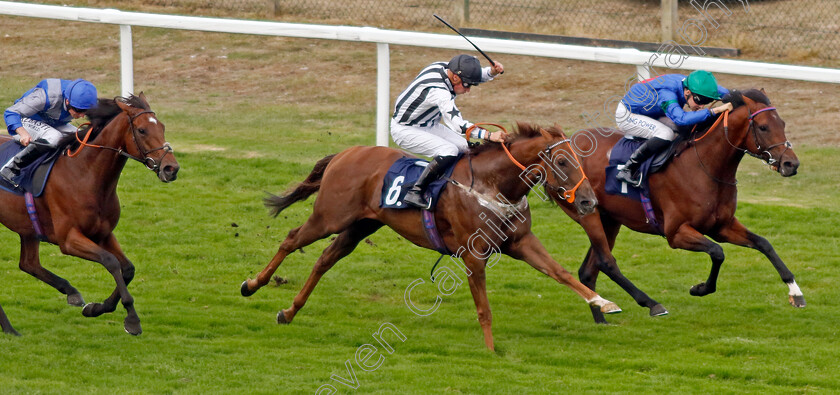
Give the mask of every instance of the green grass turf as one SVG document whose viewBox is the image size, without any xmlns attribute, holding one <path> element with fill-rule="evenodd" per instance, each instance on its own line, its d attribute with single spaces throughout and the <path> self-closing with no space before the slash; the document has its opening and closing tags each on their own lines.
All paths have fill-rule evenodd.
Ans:
<svg viewBox="0 0 840 395">
<path fill-rule="evenodd" d="M 797 310 L 787 304 L 787 289 L 768 261 L 758 252 L 724 244 L 726 258 L 716 293 L 699 299 L 688 294 L 690 286 L 705 279 L 710 265 L 707 255 L 671 250 L 663 238 L 623 232 L 614 251 L 625 275 L 672 312 L 666 317 L 652 318 L 623 291 L 602 276 L 598 291 L 625 309 L 606 326 L 593 324 L 588 307 L 577 295 L 521 262 L 505 258 L 487 272 L 497 353 L 486 351 L 466 281 L 429 316 L 419 317 L 406 308 L 403 294 L 413 280 L 426 277 L 438 254 L 414 246 L 386 228 L 373 235 L 326 275 L 292 325 L 280 326 L 273 321 L 278 310 L 289 306 L 328 240 L 322 240 L 288 257 L 277 272 L 288 284 L 266 286 L 249 299 L 239 296 L 239 284 L 265 266 L 288 231 L 302 223 L 311 211 L 311 198 L 270 219 L 260 201 L 266 191 L 277 193 L 303 179 L 318 159 L 348 146 L 373 143 L 372 113 L 355 114 L 292 106 L 282 107 L 239 106 L 235 118 L 216 113 L 191 113 L 179 107 L 155 107 L 166 127 L 182 169 L 176 182 L 164 185 L 138 163 L 128 163 L 118 187 L 124 212 L 116 234 L 138 271 L 130 287 L 145 332 L 137 338 L 122 332 L 124 309 L 93 319 L 85 318 L 55 290 L 17 269 L 18 240 L 10 231 L 0 233 L 0 302 L 22 337 L 0 336 L 0 393 L 312 393 L 325 383 L 352 392 L 330 376 L 349 377 L 344 362 L 351 360 L 361 393 L 659 393 L 787 393 L 840 391 L 840 380 L 834 369 L 840 356 L 837 339 L 840 204 L 838 198 L 837 148 L 796 147 L 802 161 L 801 175 L 784 180 L 750 157 L 745 159 L 738 174 L 741 190 L 738 217 L 753 231 L 767 237 L 796 276 L 809 305 Z M 558 262 L 575 273 L 588 245 L 584 233 L 556 207 L 532 197 L 535 231 Z M 88 302 L 103 300 L 113 290 L 113 281 L 100 265 L 61 255 L 56 246 L 42 245 L 42 263 L 77 286 Z M 394 324 L 406 338 L 404 343 L 389 335 L 393 350 L 375 371 L 364 371 L 354 362 L 357 349 L 364 344 L 380 345 L 370 336 L 384 323 Z M 429 306 L 437 294 L 428 280 L 412 293 L 417 303 Z"/>
</svg>

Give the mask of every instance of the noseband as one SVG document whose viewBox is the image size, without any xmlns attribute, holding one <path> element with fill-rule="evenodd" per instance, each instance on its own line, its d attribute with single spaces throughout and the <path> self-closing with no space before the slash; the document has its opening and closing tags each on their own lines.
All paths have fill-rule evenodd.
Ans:
<svg viewBox="0 0 840 395">
<path fill-rule="evenodd" d="M 134 156 L 122 149 L 99 145 L 89 144 L 87 143 L 93 128 L 89 128 L 83 140 L 79 138 L 78 131 L 76 134 L 76 138 L 80 145 L 77 151 L 72 154 L 68 148 L 67 155 L 71 157 L 76 156 L 84 147 L 88 147 L 111 150 L 122 156 L 132 159 L 144 164 L 149 169 L 159 174 L 160 165 L 167 154 L 171 154 L 173 150 L 167 141 L 160 147 L 146 151 L 141 147 L 137 140 L 137 130 L 133 123 L 135 119 L 144 114 L 150 114 L 155 115 L 154 111 L 144 110 L 133 116 L 129 115 L 129 125 L 132 135 L 133 141 L 137 149 L 141 154 L 142 158 Z M 165 151 L 158 160 L 149 157 L 148 155 L 159 150 Z M 79 127 L 83 126 L 90 123 L 86 123 Z"/>
</svg>

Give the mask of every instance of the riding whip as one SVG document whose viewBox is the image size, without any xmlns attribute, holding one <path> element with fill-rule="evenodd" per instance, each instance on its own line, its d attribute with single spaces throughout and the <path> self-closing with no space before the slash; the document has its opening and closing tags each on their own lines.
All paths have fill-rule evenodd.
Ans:
<svg viewBox="0 0 840 395">
<path fill-rule="evenodd" d="M 496 63 L 484 52 L 475 44 L 464 35 L 457 29 L 448 23 L 443 19 L 434 13 L 433 16 L 445 25 L 454 31 L 462 37 L 467 41 L 481 54 L 489 61 L 491 65 L 495 67 Z M 503 71 L 500 73 L 502 74 L 505 72 Z"/>
</svg>

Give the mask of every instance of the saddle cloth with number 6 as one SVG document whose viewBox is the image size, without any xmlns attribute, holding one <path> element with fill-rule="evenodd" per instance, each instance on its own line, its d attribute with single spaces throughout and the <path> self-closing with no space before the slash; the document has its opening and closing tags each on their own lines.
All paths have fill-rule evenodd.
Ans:
<svg viewBox="0 0 840 395">
<path fill-rule="evenodd" d="M 421 159 L 416 158 L 402 157 L 394 162 L 389 169 L 384 178 L 380 203 L 380 208 L 391 208 L 395 209 L 414 208 L 414 207 L 402 202 L 408 190 L 417 180 L 429 162 Z M 454 164 L 447 169 L 443 177 L 431 183 L 425 191 L 426 198 L 431 195 L 432 201 L 431 210 L 435 207 L 440 194 L 448 183 L 447 179 L 451 174 L 454 168 Z"/>
</svg>

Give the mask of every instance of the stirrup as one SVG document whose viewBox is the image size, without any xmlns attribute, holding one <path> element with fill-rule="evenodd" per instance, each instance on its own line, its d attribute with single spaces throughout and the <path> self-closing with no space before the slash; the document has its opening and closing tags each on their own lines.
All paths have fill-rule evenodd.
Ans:
<svg viewBox="0 0 840 395">
<path fill-rule="evenodd" d="M 638 179 L 634 180 L 632 175 L 627 169 L 622 169 L 616 175 L 616 179 L 623 182 L 627 183 L 637 188 L 641 186 L 642 181 L 642 177 L 641 172 L 638 172 Z"/>
<path fill-rule="evenodd" d="M 427 199 L 424 199 L 423 193 L 410 190 L 404 197 L 403 201 L 411 206 L 427 210 L 431 209 L 431 198 Z"/>
</svg>

